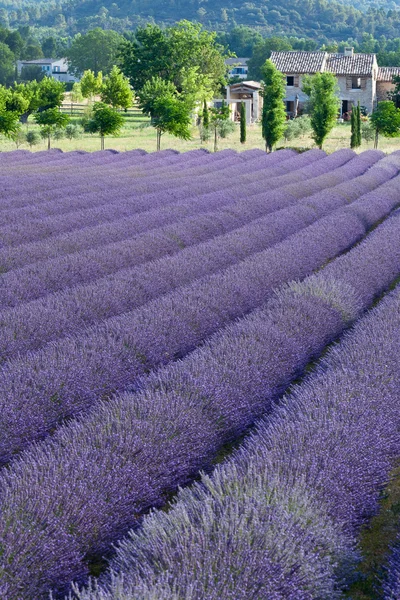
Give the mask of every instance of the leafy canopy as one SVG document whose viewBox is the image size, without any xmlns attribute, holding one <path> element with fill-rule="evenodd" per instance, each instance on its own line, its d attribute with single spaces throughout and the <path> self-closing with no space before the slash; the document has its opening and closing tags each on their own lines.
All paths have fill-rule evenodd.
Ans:
<svg viewBox="0 0 400 600">
<path fill-rule="evenodd" d="M 135 38 L 132 42 L 126 41 L 121 50 L 122 71 L 129 77 L 132 87 L 138 92 L 154 77 L 158 77 L 174 84 L 178 92 L 186 92 L 185 87 L 189 87 L 191 91 L 197 87 L 205 88 L 211 92 L 216 92 L 225 81 L 227 69 L 225 63 L 226 52 L 216 41 L 216 33 L 204 30 L 201 25 L 187 21 L 181 21 L 176 25 L 162 29 L 156 25 L 149 25 L 136 31 Z"/>
<path fill-rule="evenodd" d="M 109 135 L 118 135 L 124 123 L 124 119 L 122 115 L 114 109 L 107 105 L 101 102 L 96 102 L 93 107 L 93 115 L 92 117 L 85 126 L 85 130 L 90 133 L 99 133 L 101 137 Z"/>
<path fill-rule="evenodd" d="M 400 109 L 395 106 L 393 102 L 389 101 L 382 101 L 378 103 L 376 110 L 372 114 L 370 118 L 370 122 L 376 133 L 376 142 L 375 146 L 377 146 L 378 136 L 382 135 L 386 137 L 400 137 Z"/>
<path fill-rule="evenodd" d="M 336 123 L 340 105 L 340 101 L 338 95 L 338 85 L 335 75 L 327 72 L 322 73 L 318 73 L 312 76 L 308 75 L 303 78 L 302 90 L 309 96 L 308 109 L 311 119 L 311 124 L 313 131 L 313 138 L 320 149 L 324 141 Z"/>
<path fill-rule="evenodd" d="M 86 70 L 92 70 L 96 76 L 101 71 L 106 74 L 110 73 L 114 64 L 116 65 L 119 49 L 124 40 L 120 34 L 112 30 L 104 30 L 98 27 L 93 29 L 84 35 L 79 33 L 75 37 L 70 47 L 66 53 L 69 65 L 69 70 L 76 75 L 80 75 Z"/>
</svg>

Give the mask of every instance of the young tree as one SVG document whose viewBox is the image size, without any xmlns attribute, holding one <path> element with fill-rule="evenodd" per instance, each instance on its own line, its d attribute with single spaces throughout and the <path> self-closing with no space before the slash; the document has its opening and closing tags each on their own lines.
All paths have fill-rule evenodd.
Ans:
<svg viewBox="0 0 400 600">
<path fill-rule="evenodd" d="M 389 101 L 380 101 L 376 109 L 372 114 L 370 118 L 371 124 L 375 130 L 375 142 L 374 147 L 377 148 L 379 135 L 383 135 L 386 137 L 400 137 L 400 108 L 396 108 L 393 102 Z"/>
<path fill-rule="evenodd" d="M 26 134 L 26 141 L 30 147 L 31 148 L 39 143 L 40 137 L 37 132 L 32 130 L 33 131 L 28 131 Z"/>
<path fill-rule="evenodd" d="M 338 88 L 336 77 L 332 73 L 326 72 L 304 77 L 302 89 L 309 97 L 308 106 L 308 111 L 310 115 L 313 132 L 313 138 L 319 148 L 321 148 L 325 139 L 336 123 L 340 104 L 339 98 L 337 94 Z"/>
<path fill-rule="evenodd" d="M 245 145 L 246 139 L 246 108 L 244 102 L 241 102 L 240 109 L 240 142 Z"/>
<path fill-rule="evenodd" d="M 69 116 L 60 112 L 57 108 L 50 108 L 40 112 L 36 113 L 35 118 L 36 123 L 40 126 L 43 132 L 43 136 L 47 135 L 48 147 L 48 151 L 51 147 L 51 136 L 56 130 L 63 129 L 67 126 L 70 120 Z"/>
<path fill-rule="evenodd" d="M 224 125 L 229 119 L 230 113 L 229 107 L 223 100 L 221 107 L 215 107 L 210 109 L 210 121 L 212 126 L 214 130 L 214 152 L 217 152 L 218 148 L 218 138 L 220 137 L 221 129 Z"/>
<path fill-rule="evenodd" d="M 157 151 L 160 151 L 161 141 L 161 136 L 167 132 L 179 138 L 186 140 L 191 138 L 190 128 L 191 122 L 191 113 L 193 109 L 193 105 L 178 92 L 174 84 L 159 77 L 152 77 L 143 87 L 138 94 L 139 98 L 139 105 L 145 115 L 149 115 L 153 126 L 157 132 Z"/>
<path fill-rule="evenodd" d="M 82 95 L 84 98 L 88 98 L 91 103 L 94 96 L 100 94 L 102 88 L 103 82 L 102 73 L 101 71 L 96 74 L 91 70 L 89 69 L 84 71 L 80 81 L 80 86 Z"/>
<path fill-rule="evenodd" d="M 93 107 L 93 117 L 85 124 L 85 131 L 92 133 L 99 133 L 101 140 L 101 150 L 104 150 L 104 137 L 110 135 L 118 136 L 124 123 L 124 118 L 117 110 L 101 102 L 96 102 Z"/>
<path fill-rule="evenodd" d="M 286 120 L 286 114 L 283 101 L 285 96 L 285 90 L 284 75 L 276 69 L 275 65 L 270 60 L 266 60 L 262 68 L 263 84 L 262 95 L 263 99 L 262 120 L 262 135 L 265 141 L 266 147 L 266 152 L 271 152 L 273 147 L 282 136 L 284 132 Z"/>
<path fill-rule="evenodd" d="M 400 76 L 393 76 L 392 82 L 395 86 L 394 90 L 390 92 L 388 92 L 388 97 L 394 104 L 396 108 L 400 108 Z"/>
<path fill-rule="evenodd" d="M 114 108 L 126 109 L 132 106 L 133 102 L 133 93 L 128 79 L 120 70 L 117 66 L 114 66 L 110 74 L 104 78 L 100 94 L 102 102 L 109 104 Z"/>
</svg>

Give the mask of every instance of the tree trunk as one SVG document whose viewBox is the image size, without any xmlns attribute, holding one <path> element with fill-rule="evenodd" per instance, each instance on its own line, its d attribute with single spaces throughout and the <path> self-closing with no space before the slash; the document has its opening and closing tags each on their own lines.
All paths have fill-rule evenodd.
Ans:
<svg viewBox="0 0 400 600">
<path fill-rule="evenodd" d="M 377 149 L 378 147 L 378 135 L 379 137 L 378 129 L 376 129 L 375 134 L 374 144 L 374 148 Z"/>
<path fill-rule="evenodd" d="M 218 150 L 218 141 L 217 130 L 217 126 L 215 126 L 214 129 L 214 152 L 217 152 Z"/>
<path fill-rule="evenodd" d="M 101 139 L 101 150 L 104 150 L 104 137 L 102 134 Z"/>
<path fill-rule="evenodd" d="M 157 129 L 157 151 L 160 151 L 161 147 L 161 130 Z"/>
<path fill-rule="evenodd" d="M 47 149 L 50 150 L 51 146 L 51 137 L 49 132 L 48 135 L 48 144 Z"/>
</svg>

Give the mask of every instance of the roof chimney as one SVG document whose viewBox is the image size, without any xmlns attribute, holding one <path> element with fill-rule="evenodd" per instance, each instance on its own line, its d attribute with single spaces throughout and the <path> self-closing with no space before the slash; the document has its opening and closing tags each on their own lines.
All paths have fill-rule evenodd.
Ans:
<svg viewBox="0 0 400 600">
<path fill-rule="evenodd" d="M 344 50 L 344 56 L 353 56 L 354 52 L 354 48 L 352 47 L 345 47 Z"/>
</svg>

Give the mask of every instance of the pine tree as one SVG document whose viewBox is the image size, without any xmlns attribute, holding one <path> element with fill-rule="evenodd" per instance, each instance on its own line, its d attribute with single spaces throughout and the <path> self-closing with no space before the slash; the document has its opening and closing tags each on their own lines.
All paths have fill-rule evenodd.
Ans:
<svg viewBox="0 0 400 600">
<path fill-rule="evenodd" d="M 356 115 L 357 109 L 355 108 L 354 107 L 351 113 L 351 132 L 350 147 L 353 149 L 357 147 L 358 145 L 357 135 L 356 126 L 356 122 L 357 118 Z"/>
<path fill-rule="evenodd" d="M 361 146 L 362 141 L 361 130 L 361 113 L 360 104 L 358 101 L 357 110 L 357 130 L 358 146 Z"/>
<path fill-rule="evenodd" d="M 207 103 L 206 99 L 204 99 L 203 110 L 203 116 L 202 114 L 203 120 L 203 127 L 204 129 L 208 129 L 210 124 L 209 116 L 209 112 Z"/>
<path fill-rule="evenodd" d="M 241 101 L 240 110 L 240 141 L 243 145 L 246 141 L 246 110 L 245 103 Z"/>
</svg>

